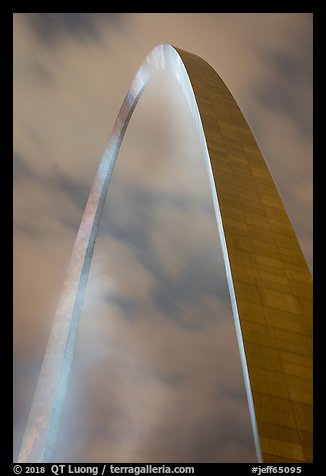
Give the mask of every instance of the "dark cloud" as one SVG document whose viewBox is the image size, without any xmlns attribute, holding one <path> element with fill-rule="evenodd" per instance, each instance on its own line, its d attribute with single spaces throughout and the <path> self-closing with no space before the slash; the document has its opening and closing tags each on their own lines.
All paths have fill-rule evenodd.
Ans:
<svg viewBox="0 0 326 476">
<path fill-rule="evenodd" d="M 168 316 L 178 322 L 188 330 L 202 330 L 216 317 L 211 315 L 211 309 L 201 305 L 201 316 L 190 316 L 185 312 L 180 311 L 180 308 L 183 304 L 192 305 L 198 304 L 204 297 L 213 295 L 218 299 L 222 298 L 222 301 L 226 301 L 228 297 L 225 292 L 225 283 L 222 276 L 219 276 L 216 271 L 216 262 L 213 254 L 209 257 L 212 259 L 197 259 L 190 252 L 189 259 L 183 272 L 177 279 L 169 278 L 157 269 L 155 274 L 158 279 L 159 286 L 154 290 L 153 295 L 155 305 Z"/>
<path fill-rule="evenodd" d="M 224 382 L 223 389 L 223 398 L 230 401 L 239 402 L 243 401 L 244 398 L 243 387 L 239 385 L 239 382 L 231 382 L 231 384 L 225 384 Z M 220 389 L 217 385 L 216 390 L 216 396 L 220 393 Z"/>
<path fill-rule="evenodd" d="M 291 119 L 304 137 L 310 139 L 312 134 L 312 57 L 312 47 L 309 41 L 300 50 L 301 57 L 300 61 L 282 51 L 264 48 L 260 53 L 262 60 L 267 65 L 269 74 L 264 80 L 253 84 L 252 91 L 254 98 L 265 108 L 285 115 Z M 307 98 L 307 90 L 310 94 Z M 256 124 L 258 120 L 252 121 Z"/>
<path fill-rule="evenodd" d="M 241 456 L 242 462 L 252 462 L 252 447 L 254 446 L 253 439 L 250 442 L 250 436 L 245 430 L 242 419 L 238 418 L 238 415 L 228 414 L 226 415 L 221 414 L 217 417 L 201 421 L 196 427 L 193 435 L 192 444 L 193 462 L 213 463 L 217 461 L 222 462 L 231 462 L 229 453 L 234 452 L 234 462 L 238 461 L 233 448 L 238 448 L 243 454 Z M 231 451 L 227 448 L 231 446 Z"/>
<path fill-rule="evenodd" d="M 123 296 L 110 293 L 106 295 L 106 301 L 109 307 L 114 306 L 119 308 L 122 312 L 122 316 L 130 320 L 135 320 L 139 311 L 140 306 L 136 301 L 130 298 L 123 297 Z"/>
<path fill-rule="evenodd" d="M 92 39 L 98 41 L 101 39 L 99 29 L 100 23 L 121 24 L 122 19 L 119 13 L 26 13 L 25 17 L 40 39 L 42 41 L 49 45 L 55 45 L 66 35 L 74 37 L 79 40 L 85 40 Z"/>
<path fill-rule="evenodd" d="M 46 189 L 52 193 L 52 205 L 61 224 L 70 229 L 76 232 L 78 228 L 83 212 L 85 208 L 89 192 L 89 186 L 85 185 L 82 181 L 74 178 L 67 173 L 55 166 L 49 171 L 41 172 L 31 165 L 31 162 L 24 158 L 19 153 L 14 153 L 13 160 L 13 178 L 16 186 L 31 187 L 40 191 Z M 30 207 L 26 209 L 26 202 L 28 198 L 27 190 L 25 193 L 25 199 L 20 206 L 24 207 L 24 213 L 18 213 L 18 206 L 16 206 L 14 217 L 14 224 L 16 232 L 21 232 L 28 235 L 33 238 L 40 238 L 45 236 L 47 232 L 43 222 L 36 218 L 41 217 L 42 213 L 41 207 Z M 73 214 L 62 206 L 62 194 L 67 202 L 73 204 L 76 210 Z M 35 200 L 32 194 L 30 200 Z"/>
<path fill-rule="evenodd" d="M 54 81 L 54 76 L 49 68 L 47 67 L 38 60 L 35 59 L 34 61 L 32 60 L 29 65 L 29 71 L 32 76 L 31 80 L 35 79 L 43 84 L 48 85 L 48 86 L 53 85 Z"/>
<path fill-rule="evenodd" d="M 101 220 L 99 233 L 105 235 L 110 235 L 137 248 L 138 255 L 143 259 L 146 264 L 150 265 L 155 256 L 147 259 L 148 253 L 152 244 L 150 233 L 157 224 L 157 218 L 162 210 L 177 210 L 180 212 L 192 212 L 194 223 L 198 214 L 203 214 L 211 217 L 213 213 L 213 204 L 210 196 L 206 197 L 202 197 L 187 195 L 181 196 L 177 193 L 146 189 L 146 184 L 141 189 L 139 184 L 125 182 L 117 176 L 113 176 L 109 191 L 109 196 L 103 211 L 103 219 Z M 162 228 L 161 232 L 164 232 L 164 227 L 168 228 L 169 224 L 162 220 L 161 224 Z M 202 254 L 206 251 L 202 249 Z"/>
<path fill-rule="evenodd" d="M 14 182 L 25 180 L 31 180 L 36 179 L 37 175 L 35 171 L 31 166 L 29 162 L 22 157 L 19 153 L 15 152 L 14 151 L 13 158 L 13 178 Z"/>
<path fill-rule="evenodd" d="M 150 245 L 148 232 L 151 225 L 152 210 L 155 202 L 151 202 L 151 198 L 155 199 L 152 194 L 145 194 L 138 188 L 131 184 L 120 182 L 114 183 L 116 177 L 114 176 L 110 185 L 109 192 L 109 196 L 103 212 L 103 217 L 100 224 L 99 233 L 112 236 L 127 243 L 131 246 L 138 248 L 138 251 L 145 250 Z"/>
<path fill-rule="evenodd" d="M 53 187 L 53 191 L 57 194 L 64 193 L 80 212 L 81 213 L 84 211 L 89 193 L 90 192 L 89 187 L 80 181 L 72 177 L 68 174 L 63 171 L 55 170 L 53 174 L 45 179 L 49 186 Z"/>
<path fill-rule="evenodd" d="M 154 305 L 163 312 L 189 330 L 195 330 L 202 329 L 211 319 L 210 310 L 203 309 L 201 319 L 195 318 L 191 319 L 184 313 L 180 312 L 180 305 L 186 304 L 190 305 L 197 304 L 204 298 L 208 296 L 214 296 L 222 302 L 227 302 L 229 298 L 226 288 L 224 265 L 221 259 L 221 253 L 217 228 L 215 228 L 215 236 L 211 234 L 211 229 L 202 231 L 206 236 L 199 235 L 187 251 L 186 258 L 181 264 L 180 271 L 175 277 L 170 275 L 165 265 L 153 244 L 151 237 L 153 233 L 161 235 L 169 247 L 173 250 L 174 243 L 170 235 L 170 223 L 164 218 L 158 222 L 158 217 L 167 215 L 171 210 L 181 214 L 188 212 L 189 220 L 192 224 L 189 228 L 189 232 L 196 236 L 198 232 L 196 217 L 204 215 L 209 223 L 213 223 L 212 230 L 215 226 L 215 218 L 211 201 L 204 198 L 200 200 L 196 197 L 169 195 L 139 188 L 134 185 L 129 187 L 119 181 L 120 188 L 111 188 L 111 206 L 105 208 L 99 231 L 100 238 L 107 235 L 126 243 L 132 249 L 140 263 L 155 276 L 157 284 L 151 295 Z M 125 300 L 119 301 L 118 296 L 108 295 L 108 303 L 112 297 L 112 304 L 119 304 L 128 314 L 134 302 Z M 123 209 L 115 195 L 116 190 L 124 196 Z M 122 289 L 129 286 L 119 279 L 119 285 Z M 108 266 L 111 275 L 115 270 Z M 180 240 L 182 235 L 182 226 L 180 225 Z"/>
<path fill-rule="evenodd" d="M 31 224 L 14 219 L 13 228 L 14 226 L 14 233 L 27 235 L 30 238 L 35 239 L 39 239 L 44 238 L 47 234 L 44 230 L 36 224 L 31 225 Z"/>
</svg>

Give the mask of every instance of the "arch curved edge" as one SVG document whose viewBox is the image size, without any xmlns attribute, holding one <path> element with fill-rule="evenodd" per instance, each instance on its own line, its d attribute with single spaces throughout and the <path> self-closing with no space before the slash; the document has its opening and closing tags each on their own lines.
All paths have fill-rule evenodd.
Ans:
<svg viewBox="0 0 326 476">
<path fill-rule="evenodd" d="M 312 362 L 312 283 L 310 273 L 272 177 L 247 123 L 232 95 L 222 80 L 210 65 L 197 56 L 167 44 L 161 44 L 151 51 L 138 71 L 122 105 L 97 171 L 77 235 L 49 339 L 19 455 L 18 462 L 49 462 L 55 446 L 59 422 L 68 383 L 77 331 L 95 242 L 106 195 L 119 149 L 134 109 L 146 85 L 155 72 L 165 70 L 173 74 L 181 86 L 195 122 L 206 164 L 226 271 L 243 370 L 258 461 L 288 461 L 303 462 L 312 460 L 312 379 L 309 372 Z M 296 359 L 306 364 L 292 364 Z M 291 333 L 303 337 L 294 339 Z"/>
</svg>

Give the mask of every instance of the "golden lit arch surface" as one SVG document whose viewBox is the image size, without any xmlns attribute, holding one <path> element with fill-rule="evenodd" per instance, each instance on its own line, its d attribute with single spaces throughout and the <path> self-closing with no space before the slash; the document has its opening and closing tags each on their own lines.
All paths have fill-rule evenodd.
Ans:
<svg viewBox="0 0 326 476">
<path fill-rule="evenodd" d="M 209 64 L 197 56 L 164 43 L 152 50 L 136 74 L 116 120 L 113 131 L 100 163 L 79 228 L 48 343 L 22 443 L 18 462 L 49 462 L 56 443 L 59 422 L 69 378 L 77 331 L 97 232 L 108 187 L 118 152 L 133 111 L 147 83 L 155 72 L 165 70 L 171 73 L 181 85 L 197 129 L 206 164 L 225 265 L 245 383 L 258 462 L 312 462 L 312 278 L 292 227 L 268 168 L 246 121 L 235 100 L 222 80 Z"/>
</svg>

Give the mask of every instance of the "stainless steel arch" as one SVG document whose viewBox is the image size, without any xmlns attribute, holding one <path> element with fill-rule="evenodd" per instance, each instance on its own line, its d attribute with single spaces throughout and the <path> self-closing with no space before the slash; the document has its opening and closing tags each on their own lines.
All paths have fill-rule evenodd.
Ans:
<svg viewBox="0 0 326 476">
<path fill-rule="evenodd" d="M 195 121 L 206 163 L 223 254 L 242 363 L 258 461 L 312 461 L 312 379 L 311 375 L 312 351 L 312 309 L 311 276 L 272 178 L 254 138 L 236 102 L 220 77 L 206 62 L 197 56 L 163 43 L 152 50 L 136 74 L 116 120 L 111 137 L 100 162 L 77 235 L 51 332 L 19 455 L 18 462 L 50 462 L 55 443 L 58 424 L 67 388 L 77 331 L 95 242 L 104 202 L 119 149 L 134 108 L 148 81 L 156 71 L 167 70 L 178 80 L 186 97 L 192 115 Z"/>
</svg>

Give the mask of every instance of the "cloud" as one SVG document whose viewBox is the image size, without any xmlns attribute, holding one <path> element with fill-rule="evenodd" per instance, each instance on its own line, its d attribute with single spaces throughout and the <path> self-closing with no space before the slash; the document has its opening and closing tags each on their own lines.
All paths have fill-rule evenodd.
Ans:
<svg viewBox="0 0 326 476">
<path fill-rule="evenodd" d="M 253 90 L 253 94 L 262 105 L 262 107 L 286 116 L 292 120 L 297 128 L 299 133 L 310 140 L 312 133 L 312 44 L 306 41 L 299 51 L 302 56 L 302 61 L 298 62 L 296 57 L 291 57 L 282 51 L 266 49 L 262 49 L 261 53 L 262 61 L 268 64 L 268 74 L 264 81 L 260 82 L 259 86 L 254 85 Z"/>
<path fill-rule="evenodd" d="M 86 203 L 89 192 L 88 186 L 53 166 L 50 171 L 42 172 L 38 171 L 27 159 L 18 154 L 14 154 L 14 160 L 13 175 L 16 192 L 14 199 L 15 203 L 14 224 L 15 233 L 25 233 L 37 238 L 45 237 L 46 235 L 63 233 L 66 228 L 70 228 L 73 232 L 77 231 Z"/>
<path fill-rule="evenodd" d="M 71 383 L 56 461 L 221 461 L 255 461 L 255 453 L 225 276 L 207 180 L 196 134 L 178 85 L 165 74 L 150 82 L 133 115 L 114 171 L 92 263 L 84 311 L 80 325 Z M 311 113 L 311 14 L 137 14 L 109 17 L 102 14 L 14 14 L 14 202 L 15 240 L 14 246 L 15 332 L 15 452 L 16 456 L 63 279 L 87 195 L 111 129 L 134 74 L 151 47 L 165 41 L 195 53 L 207 60 L 222 76 L 247 117 L 281 193 L 306 255 L 311 261 L 311 133 L 309 117 Z"/>
<path fill-rule="evenodd" d="M 16 181 L 30 179 L 35 179 L 35 172 L 30 166 L 27 161 L 22 158 L 19 154 L 14 153 L 13 162 L 13 180 Z"/>
<path fill-rule="evenodd" d="M 68 439 L 62 441 L 58 449 L 57 461 L 78 461 L 80 448 L 86 461 L 142 461 L 203 461 L 227 461 L 230 445 L 238 444 L 241 456 L 245 454 L 248 461 L 254 458 L 248 411 L 242 402 L 245 397 L 237 354 L 233 352 L 235 337 L 234 331 L 219 312 L 215 312 L 211 321 L 206 328 L 195 333 L 178 325 L 165 314 L 155 311 L 150 307 L 143 306 L 131 323 L 122 317 L 122 312 L 111 308 L 110 312 L 84 318 L 81 328 L 72 381 L 62 426 L 62 434 Z M 230 439 L 225 437 L 224 427 L 227 420 L 233 429 L 228 432 Z M 77 437 L 78 446 L 71 453 L 71 444 L 67 447 L 67 441 L 75 441 Z M 198 432 L 206 444 L 198 445 Z M 210 311 L 217 310 L 215 300 Z M 200 304 L 195 314 L 201 309 Z"/>
<path fill-rule="evenodd" d="M 78 40 L 93 40 L 100 41 L 99 26 L 104 23 L 109 23 L 113 25 L 118 22 L 121 27 L 121 15 L 118 13 L 103 13 L 99 14 L 95 13 L 25 13 L 24 16 L 29 23 L 32 30 L 38 35 L 40 40 L 44 42 L 49 46 L 57 45 L 62 40 L 64 35 L 69 35 L 73 36 Z"/>
</svg>

